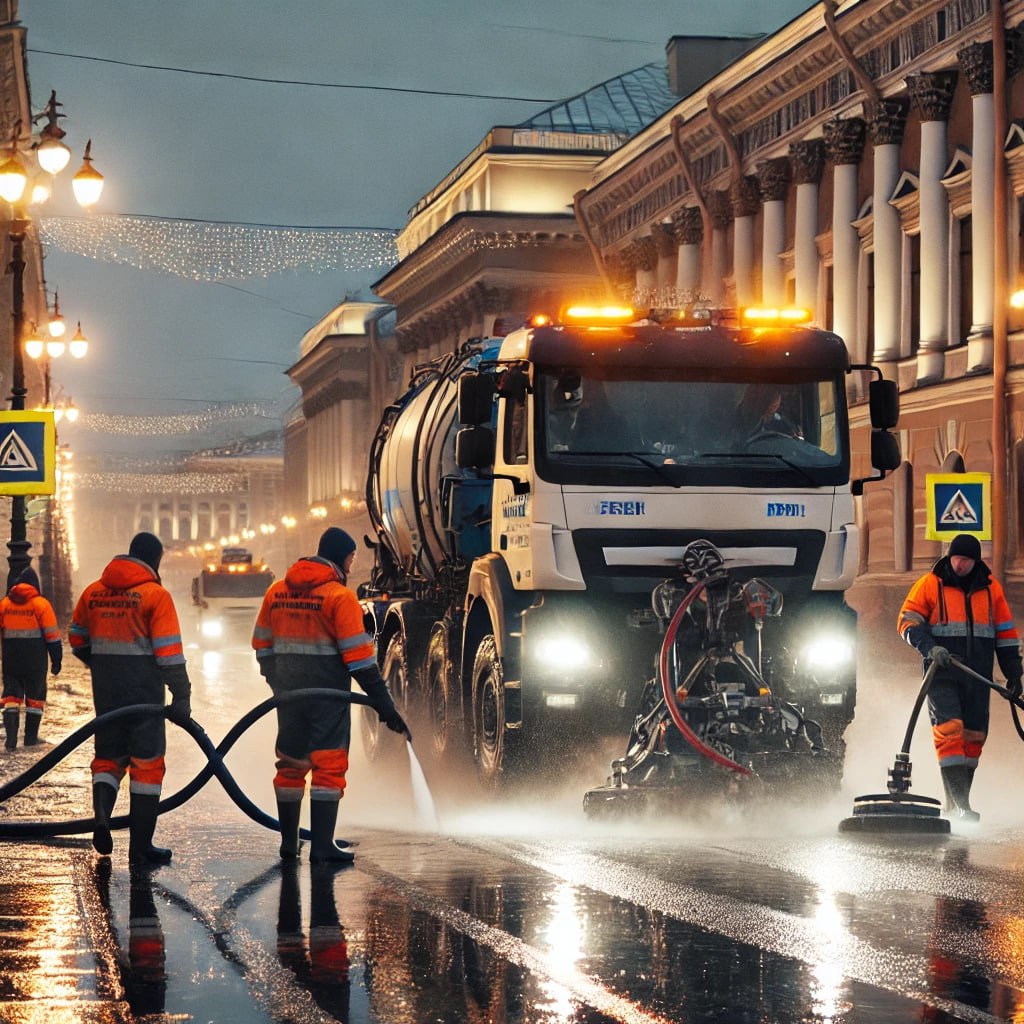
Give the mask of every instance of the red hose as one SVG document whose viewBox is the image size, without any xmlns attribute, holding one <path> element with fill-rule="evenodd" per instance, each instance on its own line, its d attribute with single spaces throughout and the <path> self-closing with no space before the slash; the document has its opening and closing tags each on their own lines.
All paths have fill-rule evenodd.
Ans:
<svg viewBox="0 0 1024 1024">
<path fill-rule="evenodd" d="M 671 688 L 668 670 L 668 653 L 674 641 L 684 614 L 695 599 L 705 588 L 705 582 L 700 582 L 694 586 L 684 598 L 671 620 L 665 635 L 659 658 L 659 670 L 665 702 L 674 723 L 687 742 L 700 754 L 721 766 L 742 775 L 753 775 L 752 771 L 704 744 L 683 719 L 678 707 L 675 694 Z"/>
</svg>

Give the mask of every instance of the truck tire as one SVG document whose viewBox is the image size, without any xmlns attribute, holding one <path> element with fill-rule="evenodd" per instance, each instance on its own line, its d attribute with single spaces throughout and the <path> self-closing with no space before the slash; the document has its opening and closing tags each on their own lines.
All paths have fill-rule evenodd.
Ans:
<svg viewBox="0 0 1024 1024">
<path fill-rule="evenodd" d="M 429 741 L 428 755 L 433 761 L 440 763 L 450 760 L 459 748 L 462 730 L 461 702 L 455 690 L 454 667 L 451 662 L 449 637 L 446 629 L 434 629 L 429 642 L 424 673 L 424 705 L 423 722 Z"/>
<path fill-rule="evenodd" d="M 381 723 L 376 712 L 367 707 L 362 707 L 360 718 L 360 729 L 364 751 L 367 760 L 373 763 L 395 756 L 404 744 L 404 740 Z M 394 634 L 389 641 L 386 649 L 381 671 L 398 709 L 404 709 L 407 703 L 409 674 L 407 666 L 404 636 L 400 632 Z"/>
<path fill-rule="evenodd" d="M 486 635 L 480 640 L 474 660 L 472 674 L 473 723 L 473 744 L 474 760 L 479 780 L 486 788 L 495 789 L 507 785 L 513 780 L 521 742 L 521 735 L 518 730 L 510 730 L 506 725 L 506 706 L 503 670 L 494 635 Z"/>
</svg>

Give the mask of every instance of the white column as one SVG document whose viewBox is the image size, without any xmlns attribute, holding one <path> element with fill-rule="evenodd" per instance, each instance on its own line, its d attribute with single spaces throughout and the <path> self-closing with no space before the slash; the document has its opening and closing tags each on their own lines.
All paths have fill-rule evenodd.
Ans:
<svg viewBox="0 0 1024 1024">
<path fill-rule="evenodd" d="M 754 216 L 741 216 L 734 219 L 733 256 L 733 270 L 736 287 L 737 303 L 742 306 L 749 305 L 755 301 L 754 290 Z"/>
<path fill-rule="evenodd" d="M 948 285 L 949 263 L 948 198 L 941 181 L 947 161 L 947 126 L 944 120 L 922 121 L 919 193 L 920 213 L 920 341 L 918 356 L 917 379 L 921 380 L 941 378 L 944 370 L 944 352 L 948 342 Z"/>
<path fill-rule="evenodd" d="M 709 274 L 708 278 L 704 283 L 704 292 L 709 296 L 712 306 L 721 306 L 724 296 L 724 282 L 729 273 L 728 252 L 728 227 L 717 227 L 713 228 L 711 244 Z"/>
<path fill-rule="evenodd" d="M 879 363 L 896 362 L 900 353 L 900 323 L 902 230 L 898 211 L 889 201 L 899 177 L 900 145 L 887 143 L 874 146 L 873 210 L 874 238 L 874 361 Z"/>
<path fill-rule="evenodd" d="M 340 443 L 341 453 L 340 492 L 345 492 L 357 489 L 354 481 L 353 464 L 353 401 L 346 400 L 341 403 L 340 430 Z"/>
<path fill-rule="evenodd" d="M 763 203 L 762 272 L 762 300 L 765 304 L 778 306 L 785 303 L 785 272 L 780 253 L 785 249 L 786 228 L 785 202 L 781 200 L 770 200 Z"/>
<path fill-rule="evenodd" d="M 817 322 L 816 307 L 818 292 L 819 262 L 816 237 L 818 230 L 817 208 L 818 204 L 818 185 L 814 183 L 801 183 L 796 186 L 796 203 L 794 252 L 796 305 L 811 312 L 812 321 Z"/>
<path fill-rule="evenodd" d="M 982 93 L 972 97 L 973 116 L 971 198 L 972 206 L 972 324 L 968 342 L 968 369 L 991 366 L 993 357 L 992 338 L 994 291 L 994 179 L 995 167 L 994 106 L 992 93 Z"/>
</svg>

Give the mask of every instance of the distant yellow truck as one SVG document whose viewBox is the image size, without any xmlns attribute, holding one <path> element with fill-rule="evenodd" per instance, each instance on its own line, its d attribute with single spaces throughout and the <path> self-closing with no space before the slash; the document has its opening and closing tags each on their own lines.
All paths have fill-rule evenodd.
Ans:
<svg viewBox="0 0 1024 1024">
<path fill-rule="evenodd" d="M 250 634 L 264 595 L 275 577 L 265 563 L 254 561 L 252 551 L 238 547 L 226 547 L 221 550 L 219 562 L 209 562 L 191 582 L 192 603 L 198 608 L 200 643 L 205 646 L 228 637 L 237 637 L 243 633 Z"/>
</svg>

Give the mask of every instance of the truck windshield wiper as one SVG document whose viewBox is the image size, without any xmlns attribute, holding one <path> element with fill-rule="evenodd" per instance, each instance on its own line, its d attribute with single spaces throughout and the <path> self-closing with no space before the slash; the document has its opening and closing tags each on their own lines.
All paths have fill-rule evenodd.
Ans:
<svg viewBox="0 0 1024 1024">
<path fill-rule="evenodd" d="M 664 466 L 636 452 L 614 450 L 602 451 L 595 451 L 589 450 L 566 453 L 575 456 L 604 456 L 632 458 L 651 470 L 673 488 L 679 488 L 683 485 L 676 480 L 665 470 Z"/>
<path fill-rule="evenodd" d="M 820 486 L 817 480 L 804 468 L 781 455 L 769 452 L 701 452 L 698 458 L 719 458 L 738 459 L 753 458 L 757 459 L 770 458 L 782 463 L 798 474 L 811 486 L 816 487 Z"/>
</svg>

